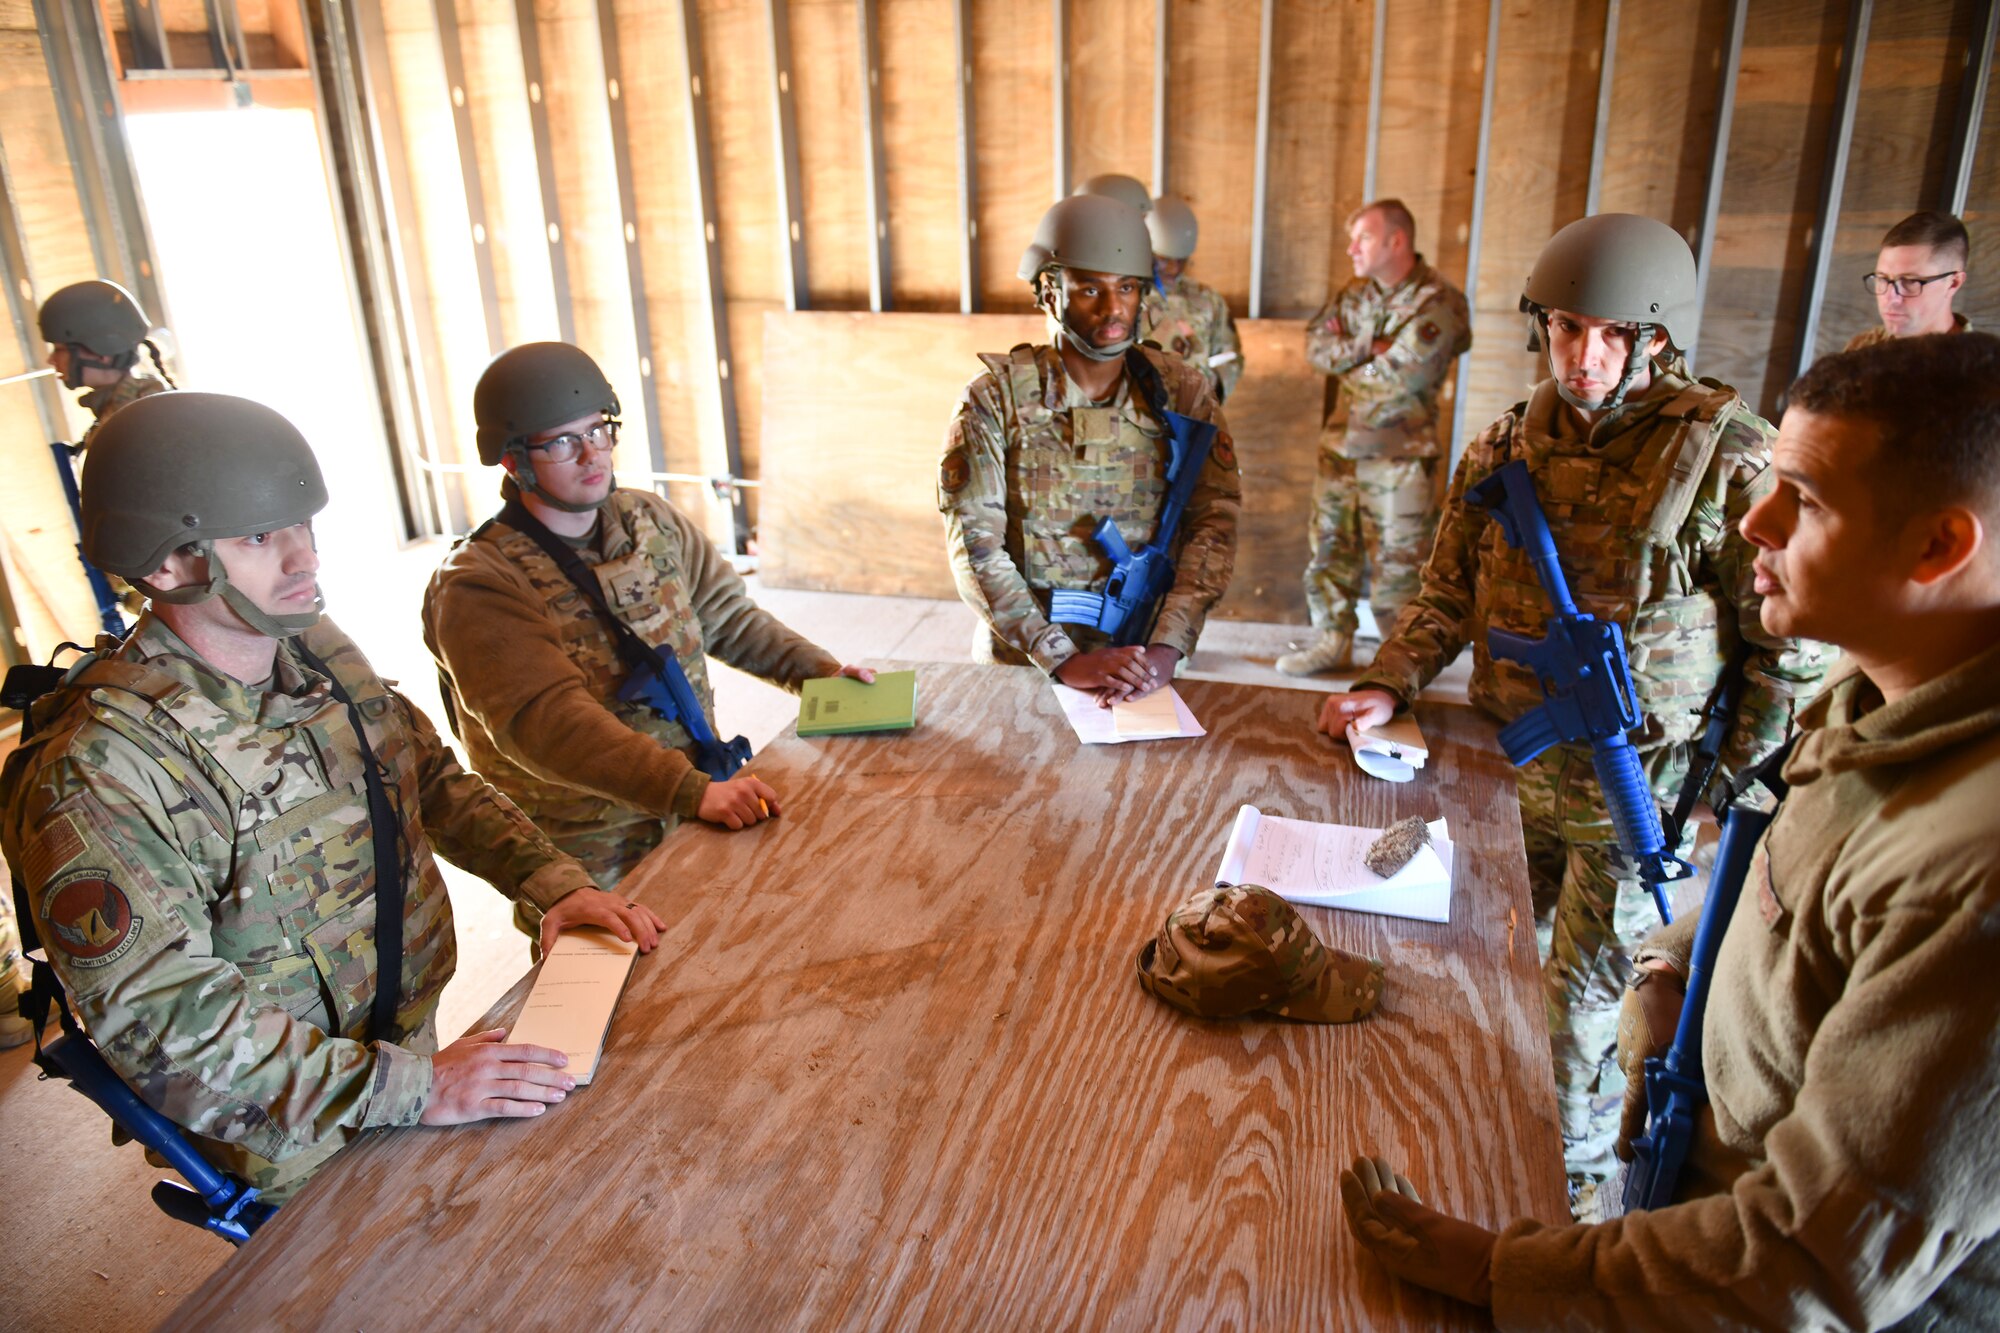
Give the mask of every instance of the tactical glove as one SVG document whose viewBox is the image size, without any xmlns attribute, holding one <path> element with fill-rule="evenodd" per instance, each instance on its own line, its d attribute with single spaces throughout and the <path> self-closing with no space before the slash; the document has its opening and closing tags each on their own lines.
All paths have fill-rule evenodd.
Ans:
<svg viewBox="0 0 2000 1333">
<path fill-rule="evenodd" d="M 1395 1173 L 1385 1159 L 1363 1157 L 1340 1176 L 1341 1193 L 1349 1230 L 1394 1276 L 1484 1308 L 1492 1304 L 1491 1264 L 1497 1238 L 1494 1232 L 1425 1207 L 1408 1178 Z"/>
</svg>

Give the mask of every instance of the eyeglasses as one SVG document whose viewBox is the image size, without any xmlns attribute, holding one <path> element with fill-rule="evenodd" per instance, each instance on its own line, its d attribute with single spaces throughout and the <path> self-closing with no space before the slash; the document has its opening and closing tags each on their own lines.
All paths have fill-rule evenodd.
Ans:
<svg viewBox="0 0 2000 1333">
<path fill-rule="evenodd" d="M 616 447 L 621 424 L 617 419 L 607 418 L 581 433 L 565 433 L 543 442 L 526 444 L 526 448 L 548 461 L 558 463 L 572 461 L 586 448 L 594 452 L 608 452 Z"/>
<path fill-rule="evenodd" d="M 1905 298 L 1912 298 L 1921 294 L 1923 288 L 1928 284 L 1954 276 L 1960 271 L 1955 270 L 1923 277 L 1895 277 L 1873 272 L 1862 276 L 1863 285 L 1870 294 L 1879 294 L 1887 287 L 1893 287 L 1897 294 Z"/>
</svg>

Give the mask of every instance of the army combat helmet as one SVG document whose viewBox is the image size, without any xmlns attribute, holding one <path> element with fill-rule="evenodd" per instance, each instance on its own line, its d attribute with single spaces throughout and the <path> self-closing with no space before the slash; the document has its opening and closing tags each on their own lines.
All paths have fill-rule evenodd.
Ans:
<svg viewBox="0 0 2000 1333">
<path fill-rule="evenodd" d="M 474 387 L 474 411 L 479 459 L 486 466 L 496 466 L 509 454 L 516 460 L 510 476 L 523 493 L 536 494 L 544 503 L 569 512 L 591 512 L 605 502 L 580 505 L 537 492 L 535 475 L 526 441 L 532 436 L 600 410 L 615 425 L 620 409 L 618 397 L 597 363 L 583 350 L 571 344 L 551 341 L 524 344 L 503 352 L 490 363 Z"/>
<path fill-rule="evenodd" d="M 309 612 L 269 615 L 229 582 L 227 565 L 214 548 L 216 540 L 271 532 L 307 521 L 327 504 L 328 492 L 314 455 L 298 428 L 273 409 L 246 399 L 215 393 L 184 391 L 145 396 L 106 419 L 89 449 L 80 488 L 81 548 L 92 564 L 126 579 L 159 602 L 195 604 L 218 596 L 251 627 L 274 638 L 292 637 L 317 623 L 324 605 L 318 597 Z M 191 545 L 207 560 L 207 582 L 163 591 L 147 581 L 174 551 Z"/>
<path fill-rule="evenodd" d="M 1198 222 L 1190 205 L 1178 196 L 1164 195 L 1155 200 L 1145 219 L 1154 255 L 1161 259 L 1186 260 L 1195 252 L 1198 236 Z"/>
<path fill-rule="evenodd" d="M 1665 333 L 1671 348 L 1685 348 L 1698 315 L 1696 269 L 1693 253 L 1679 233 L 1660 221 L 1632 214 L 1604 213 L 1581 219 L 1562 228 L 1543 248 L 1527 280 L 1520 307 L 1533 316 L 1546 341 L 1548 312 L 1558 310 L 1633 326 L 1632 347 L 1620 381 L 1602 408 L 1616 412 L 1645 362 L 1653 334 Z M 1559 380 L 1557 392 L 1583 411 L 1593 408 L 1575 401 Z"/>
<path fill-rule="evenodd" d="M 1143 217 L 1130 206 L 1101 195 L 1077 194 L 1058 201 L 1045 212 L 1016 273 L 1033 287 L 1036 300 L 1054 322 L 1053 335 L 1092 360 L 1108 361 L 1120 358 L 1137 339 L 1136 326 L 1128 337 L 1111 347 L 1097 347 L 1068 329 L 1062 284 L 1051 270 L 1067 269 L 1152 279 L 1152 250 Z"/>
<path fill-rule="evenodd" d="M 73 389 L 83 387 L 82 371 L 88 367 L 123 372 L 135 365 L 140 347 L 149 344 L 150 322 L 134 297 L 117 283 L 94 279 L 71 284 L 56 291 L 41 306 L 38 322 L 43 341 L 68 349 L 68 364 L 63 378 L 66 386 Z"/>
<path fill-rule="evenodd" d="M 1104 173 L 1088 178 L 1072 192 L 1076 195 L 1093 195 L 1116 199 L 1144 216 L 1154 207 L 1152 196 L 1143 183 L 1128 175 L 1117 173 Z"/>
</svg>

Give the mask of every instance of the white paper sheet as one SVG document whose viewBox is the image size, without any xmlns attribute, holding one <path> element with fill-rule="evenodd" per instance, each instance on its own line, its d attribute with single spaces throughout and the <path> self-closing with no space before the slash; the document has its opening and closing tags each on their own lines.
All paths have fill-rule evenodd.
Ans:
<svg viewBox="0 0 2000 1333">
<path fill-rule="evenodd" d="M 565 1071 L 582 1087 L 592 1081 L 616 1006 L 637 955 L 637 944 L 619 939 L 609 931 L 598 927 L 577 927 L 560 933 L 542 966 L 523 1008 L 508 1034 L 507 1042 L 538 1045 L 563 1050 L 569 1059 Z"/>
<path fill-rule="evenodd" d="M 1176 721 L 1174 730 L 1122 735 L 1115 713 L 1123 704 L 1110 709 L 1100 708 L 1095 694 L 1070 688 L 1058 682 L 1051 682 L 1066 718 L 1083 744 L 1117 744 L 1137 740 L 1199 737 L 1207 734 L 1172 685 L 1166 686 L 1155 693 L 1170 697 Z"/>
<path fill-rule="evenodd" d="M 1294 902 L 1442 922 L 1449 919 L 1452 853 L 1446 820 L 1430 822 L 1432 842 L 1395 875 L 1385 880 L 1367 868 L 1361 857 L 1381 830 L 1289 819 L 1268 815 L 1247 804 L 1240 808 L 1215 879 L 1220 884 L 1257 883 Z"/>
</svg>

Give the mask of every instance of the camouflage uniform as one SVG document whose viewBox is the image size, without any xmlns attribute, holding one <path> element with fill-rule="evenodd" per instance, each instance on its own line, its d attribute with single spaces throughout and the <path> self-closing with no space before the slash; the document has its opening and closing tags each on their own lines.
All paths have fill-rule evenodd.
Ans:
<svg viewBox="0 0 2000 1333">
<path fill-rule="evenodd" d="M 1466 298 L 1419 256 L 1404 281 L 1388 291 L 1372 278 L 1351 280 L 1306 326 L 1307 362 L 1338 381 L 1346 407 L 1345 429 L 1331 412 L 1323 425 L 1305 584 L 1312 625 L 1321 632 L 1354 633 L 1365 568 L 1373 567 L 1367 596 L 1384 636 L 1419 585 L 1419 573 L 1436 528 L 1443 453 L 1437 427 L 1439 391 L 1455 360 L 1472 345 Z M 1382 339 L 1392 345 L 1378 357 L 1372 348 Z"/>
<path fill-rule="evenodd" d="M 1152 342 L 1181 358 L 1202 374 L 1219 404 L 1232 394 L 1244 368 L 1241 342 L 1228 304 L 1214 289 L 1184 275 L 1162 292 L 1156 284 L 1145 289 L 1139 324 L 1141 338 Z M 1213 358 L 1227 357 L 1218 364 Z"/>
<path fill-rule="evenodd" d="M 1895 336 L 1885 327 L 1879 325 L 1860 332 L 1850 339 L 1843 349 L 1844 352 L 1850 352 L 1889 340 Z M 1961 313 L 1954 313 L 1954 323 L 1952 332 L 1961 333 L 1969 331 L 1973 326 L 1967 317 Z"/>
<path fill-rule="evenodd" d="M 1624 628 L 1644 724 L 1634 735 L 1653 789 L 1663 801 L 1678 796 L 1704 705 L 1740 641 L 1749 641 L 1742 698 L 1717 781 L 1774 750 L 1790 729 L 1796 699 L 1815 686 L 1827 663 L 1818 644 L 1772 637 L 1761 627 L 1750 546 L 1737 527 L 1746 510 L 1775 485 L 1768 471 L 1773 430 L 1727 388 L 1661 372 L 1645 395 L 1582 435 L 1548 379 L 1470 444 L 1453 480 L 1420 592 L 1355 688 L 1384 688 L 1407 702 L 1470 641 L 1476 657 L 1468 692 L 1473 703 L 1504 723 L 1540 705 L 1544 693 L 1531 670 L 1490 657 L 1486 633 L 1494 628 L 1540 637 L 1550 611 L 1531 563 L 1505 541 L 1498 524 L 1463 501 L 1466 490 L 1514 457 L 1529 463 L 1578 608 Z M 1553 912 L 1544 983 L 1568 1160 L 1576 1174 L 1608 1175 L 1624 1082 L 1615 1057 L 1616 1023 L 1635 930 L 1657 917 L 1613 834 L 1586 746 L 1549 749 L 1518 774 L 1523 826 L 1538 914 Z"/>
<path fill-rule="evenodd" d="M 143 374 L 130 373 L 113 385 L 93 389 L 79 396 L 78 403 L 93 414 L 94 420 L 80 442 L 86 449 L 106 420 L 123 407 L 142 398 L 168 390 L 168 386 L 160 380 Z"/>
<path fill-rule="evenodd" d="M 642 704 L 615 698 L 628 673 L 609 629 L 552 559 L 529 538 L 495 519 L 455 546 L 429 584 L 424 605 L 425 642 L 447 676 L 457 724 L 471 764 L 608 888 L 624 877 L 681 819 L 695 817 L 710 779 L 694 765 L 695 747 L 685 728 Z M 640 638 L 678 660 L 712 725 L 715 709 L 705 661 L 708 654 L 795 693 L 805 680 L 837 674 L 842 663 L 757 606 L 729 562 L 689 518 L 652 493 L 618 489 L 600 511 L 598 530 L 577 552 L 596 572 L 608 604 Z"/>
<path fill-rule="evenodd" d="M 1070 382 L 1056 347 L 1021 344 L 1005 355 L 981 354 L 988 370 L 970 383 L 947 435 L 937 495 L 959 594 L 982 618 L 973 649 L 980 660 L 1036 664 L 1049 674 L 1070 657 L 1109 642 L 1093 628 L 1052 624 L 1047 615 L 1050 589 L 1101 590 L 1112 563 L 1090 534 L 1102 517 L 1111 517 L 1134 550 L 1153 539 L 1166 486 L 1169 450 L 1165 432 L 1124 375 L 1110 404 L 1093 405 Z M 1202 377 L 1175 356 L 1141 347 L 1159 373 L 1172 411 L 1223 427 L 1193 490 L 1176 537 L 1176 579 L 1163 601 L 1149 640 L 1191 656 L 1208 611 L 1225 590 L 1233 567 L 1240 490 L 1234 452 L 1219 408 Z"/>
<path fill-rule="evenodd" d="M 281 1200 L 361 1129 L 417 1124 L 430 1094 L 437 1000 L 456 963 L 452 913 L 432 848 L 507 892 L 546 908 L 590 879 L 495 791 L 459 768 L 426 719 L 390 688 L 329 620 L 302 636 L 355 700 L 404 827 L 404 947 L 395 1030 L 368 1036 L 376 978 L 374 852 L 358 743 L 327 681 L 281 642 L 271 682 L 248 687 L 212 669 L 162 622 L 148 616 L 62 690 L 34 706 L 36 734 L 6 765 L 5 854 L 37 912 L 37 931 L 80 1019 L 112 1067 L 147 1103 L 193 1134 L 209 1159 Z"/>
</svg>

